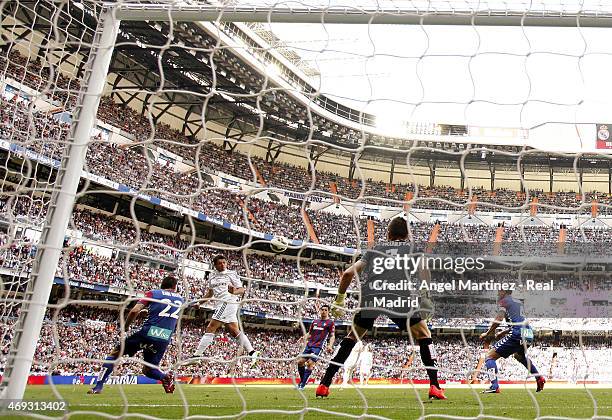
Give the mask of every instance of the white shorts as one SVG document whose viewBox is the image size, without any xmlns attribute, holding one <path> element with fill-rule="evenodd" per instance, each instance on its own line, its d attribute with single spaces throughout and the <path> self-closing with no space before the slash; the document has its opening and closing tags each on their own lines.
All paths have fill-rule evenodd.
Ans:
<svg viewBox="0 0 612 420">
<path fill-rule="evenodd" d="M 364 364 L 360 365 L 360 373 L 365 374 L 369 374 L 371 373 L 372 365 L 370 364 Z"/>
<path fill-rule="evenodd" d="M 358 356 L 353 354 L 352 353 L 346 361 L 345 360 L 344 367 L 346 369 L 353 369 L 357 367 L 358 361 Z"/>
<path fill-rule="evenodd" d="M 238 323 L 238 318 L 237 314 L 239 309 L 239 304 L 237 303 L 221 302 L 216 305 L 212 318 L 219 321 L 223 323 Z"/>
</svg>

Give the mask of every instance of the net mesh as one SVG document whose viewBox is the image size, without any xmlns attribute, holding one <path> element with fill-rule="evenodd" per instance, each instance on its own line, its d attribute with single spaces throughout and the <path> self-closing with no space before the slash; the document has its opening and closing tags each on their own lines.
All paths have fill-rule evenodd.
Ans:
<svg viewBox="0 0 612 420">
<path fill-rule="evenodd" d="M 136 412 L 146 416 L 339 415 L 396 418 L 428 415 L 473 416 L 484 414 L 508 417 L 566 415 L 534 396 L 531 383 L 521 384 L 521 406 L 492 413 L 475 387 L 461 407 L 429 406 L 417 383 L 426 377 L 414 339 L 396 332 L 368 336 L 364 341 L 373 345 L 372 377 L 400 387 L 401 403 L 356 387 L 351 403 L 320 404 L 299 396 L 254 400 L 243 378 L 265 378 L 260 383 L 295 384 L 296 362 L 304 347 L 299 340 L 323 303 L 333 303 L 340 273 L 356 260 L 360 251 L 385 238 L 388 220 L 399 215 L 408 218 L 410 242 L 422 247 L 428 242 L 480 244 L 486 252 L 507 257 L 506 268 L 480 275 L 482 281 L 493 278 L 553 280 L 585 299 L 612 288 L 603 257 L 600 264 L 571 261 L 545 266 L 521 261 L 520 243 L 550 244 L 542 252 L 556 255 L 562 247 L 609 244 L 610 160 L 606 152 L 605 124 L 591 124 L 594 118 L 605 123 L 605 93 L 597 91 L 602 75 L 594 71 L 609 61 L 609 48 L 600 44 L 609 30 L 580 29 L 581 13 L 607 12 L 605 4 L 464 3 L 460 9 L 464 15 L 503 10 L 513 13 L 563 12 L 576 14 L 577 29 L 556 33 L 554 42 L 542 41 L 552 29 L 502 28 L 501 35 L 473 23 L 454 33 L 454 43 L 429 26 L 330 25 L 325 18 L 339 9 L 335 4 L 310 4 L 320 10 L 320 24 L 273 24 L 275 14 L 284 11 L 286 4 L 250 4 L 269 13 L 266 23 L 224 22 L 222 18 L 197 22 L 173 21 L 172 14 L 198 2 L 137 2 L 144 9 L 162 4 L 170 5 L 165 21 L 139 20 L 123 21 L 87 152 L 85 165 L 32 366 L 33 375 L 57 375 L 35 398 L 67 398 L 79 414 Z M 20 0 L 0 3 L 2 23 L 0 124 L 1 168 L 3 370 L 27 287 L 52 192 L 58 188 L 57 171 L 67 149 L 74 110 L 102 7 L 100 1 L 62 2 Z M 132 387 L 145 364 L 140 356 L 121 358 L 109 383 L 114 400 L 76 402 L 82 387 L 63 387 L 60 375 L 74 383 L 92 384 L 107 354 L 124 339 L 127 310 L 149 290 L 157 288 L 167 273 L 177 273 L 184 304 L 175 336 L 159 366 L 179 378 L 177 399 L 142 399 Z M 545 336 L 529 354 L 544 375 L 574 384 L 589 398 L 570 417 L 597 417 L 611 408 L 584 381 L 610 382 L 612 372 L 607 355 L 610 345 L 610 319 L 552 319 L 534 306 L 532 326 L 564 333 Z M 469 296 L 453 301 L 439 300 L 433 319 L 440 377 L 451 383 L 486 381 L 477 333 L 495 309 L 494 296 L 480 302 Z M 213 255 L 223 252 L 247 289 L 240 301 L 241 326 L 262 356 L 256 367 L 228 332 L 219 333 L 198 364 L 188 363 L 219 300 L 207 296 Z M 450 7 L 445 3 L 409 1 L 350 6 L 349 10 L 443 13 Z M 344 335 L 359 301 L 357 280 L 350 285 L 346 313 L 335 320 Z M 509 359 L 501 366 L 502 378 L 523 381 L 528 377 L 521 365 Z M 184 384 L 227 383 L 233 391 L 197 390 Z M 312 375 L 318 382 L 333 353 L 325 350 Z M 274 254 L 268 245 L 278 237 L 290 243 L 288 252 Z M 227 11 L 248 5 L 229 2 L 212 5 Z M 490 119 L 513 129 L 486 128 Z M 411 48 L 398 49 L 398 39 L 411 40 Z M 377 328 L 384 332 L 389 318 L 379 318 Z M 517 42 L 511 49 L 503 37 Z"/>
</svg>

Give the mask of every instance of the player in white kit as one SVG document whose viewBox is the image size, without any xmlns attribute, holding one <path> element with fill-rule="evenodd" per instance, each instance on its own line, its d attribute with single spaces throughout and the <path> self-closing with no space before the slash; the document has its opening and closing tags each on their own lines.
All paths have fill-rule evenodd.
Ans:
<svg viewBox="0 0 612 420">
<path fill-rule="evenodd" d="M 215 309 L 212 318 L 207 327 L 204 335 L 201 339 L 195 352 L 193 357 L 201 357 L 206 349 L 213 341 L 216 332 L 223 324 L 232 336 L 245 350 L 251 357 L 251 366 L 255 365 L 260 352 L 254 350 L 247 336 L 240 329 L 238 322 L 239 298 L 246 291 L 237 273 L 233 270 L 227 269 L 227 261 L 224 255 L 218 255 L 213 258 L 213 265 L 215 269 L 209 276 L 209 289 L 204 298 L 214 298 Z"/>
<path fill-rule="evenodd" d="M 373 347 L 370 343 L 363 348 L 360 359 L 360 366 L 359 370 L 360 384 L 362 387 L 364 384 L 364 378 L 365 380 L 365 385 L 369 385 L 369 380 L 371 376 L 371 372 L 373 363 Z"/>
<path fill-rule="evenodd" d="M 341 389 L 345 388 L 352 377 L 358 365 L 360 358 L 361 353 L 364 346 L 363 341 L 359 340 L 356 343 L 351 353 L 345 362 L 343 366 L 343 380 L 341 385 Z"/>
</svg>

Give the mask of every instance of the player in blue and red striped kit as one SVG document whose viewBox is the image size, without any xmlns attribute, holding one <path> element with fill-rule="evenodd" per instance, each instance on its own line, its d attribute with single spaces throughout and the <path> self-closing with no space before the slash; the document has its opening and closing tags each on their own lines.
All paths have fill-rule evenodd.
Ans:
<svg viewBox="0 0 612 420">
<path fill-rule="evenodd" d="M 134 356 L 138 351 L 143 350 L 143 359 L 148 365 L 143 366 L 143 372 L 145 376 L 161 381 L 163 387 L 166 393 L 173 393 L 175 386 L 172 372 L 164 373 L 157 368 L 170 342 L 180 316 L 180 311 L 184 301 L 181 295 L 176 292 L 177 278 L 173 276 L 166 276 L 162 281 L 161 288 L 147 292 L 144 298 L 140 300 L 130 311 L 125 322 L 125 331 L 144 309 L 148 308 L 148 316 L 140 330 L 126 338 L 124 345 L 119 344 L 106 359 L 95 386 L 87 392 L 91 394 L 99 394 L 114 369 L 115 362 L 121 355 Z"/>
<path fill-rule="evenodd" d="M 303 390 L 306 385 L 321 352 L 326 342 L 327 342 L 326 348 L 328 352 L 332 352 L 333 346 L 335 339 L 335 325 L 333 320 L 329 319 L 329 305 L 323 305 L 320 309 L 320 319 L 313 321 L 308 332 L 301 340 L 306 341 L 306 346 L 298 362 L 298 370 L 300 377 L 300 381 L 298 385 L 298 389 Z"/>
</svg>

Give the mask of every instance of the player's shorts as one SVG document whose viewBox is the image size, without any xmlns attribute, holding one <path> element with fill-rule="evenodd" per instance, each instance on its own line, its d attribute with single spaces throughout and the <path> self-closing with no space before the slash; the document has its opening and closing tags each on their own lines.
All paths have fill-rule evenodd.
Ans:
<svg viewBox="0 0 612 420">
<path fill-rule="evenodd" d="M 217 320 L 223 323 L 237 323 L 238 319 L 239 303 L 221 302 L 217 304 L 211 319 Z"/>
<path fill-rule="evenodd" d="M 493 344 L 492 347 L 502 358 L 506 358 L 516 353 L 524 353 L 525 347 L 519 335 L 511 334 L 505 336 L 498 341 Z"/>
<path fill-rule="evenodd" d="M 360 364 L 360 373 L 365 374 L 369 374 L 371 373 L 372 365 L 373 364 Z"/>
<path fill-rule="evenodd" d="M 134 356 L 138 351 L 143 350 L 143 360 L 153 365 L 159 365 L 170 341 L 154 339 L 147 336 L 145 331 L 139 331 L 131 335 L 126 338 L 124 348 L 123 355 Z"/>
<path fill-rule="evenodd" d="M 313 361 L 313 362 L 317 362 L 319 358 L 319 354 L 321 353 L 322 349 L 321 347 L 307 346 L 306 346 L 301 355 L 301 357 L 307 358 Z"/>
<path fill-rule="evenodd" d="M 353 324 L 365 329 L 371 330 L 378 315 L 386 315 L 386 313 L 380 311 L 366 310 L 361 310 L 355 314 L 353 320 Z M 398 327 L 402 331 L 408 331 L 408 325 L 411 327 L 419 323 L 423 319 L 418 316 L 414 316 L 410 318 L 408 323 L 408 317 L 389 317 Z"/>
</svg>

